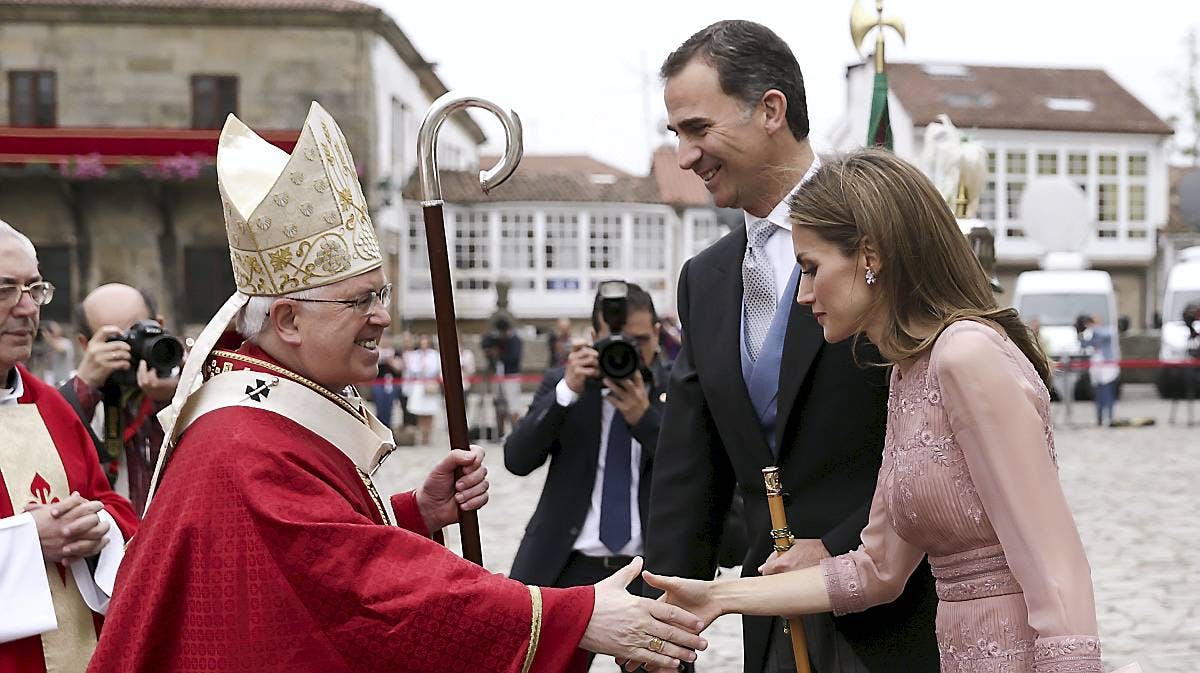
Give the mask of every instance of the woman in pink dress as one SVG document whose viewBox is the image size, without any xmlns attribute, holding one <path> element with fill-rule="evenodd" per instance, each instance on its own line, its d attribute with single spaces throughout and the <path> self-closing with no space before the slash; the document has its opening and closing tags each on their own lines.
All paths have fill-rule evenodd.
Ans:
<svg viewBox="0 0 1200 673">
<path fill-rule="evenodd" d="M 1048 393 L 1049 367 L 1040 347 L 1014 310 L 999 308 L 981 268 L 942 197 L 918 170 L 884 150 L 864 150 L 824 165 L 792 201 L 793 239 L 802 274 L 797 301 L 810 307 L 830 343 L 865 334 L 892 364 L 885 451 L 869 520 L 858 549 L 803 570 L 769 576 L 707 582 L 645 575 L 648 582 L 667 591 L 669 600 L 707 619 L 723 614 L 792 615 L 830 611 L 841 616 L 896 599 L 921 559 L 928 554 L 940 599 L 936 624 L 943 673 L 1089 673 L 1102 671 L 1090 569 L 1074 521 L 1058 480 Z"/>
</svg>

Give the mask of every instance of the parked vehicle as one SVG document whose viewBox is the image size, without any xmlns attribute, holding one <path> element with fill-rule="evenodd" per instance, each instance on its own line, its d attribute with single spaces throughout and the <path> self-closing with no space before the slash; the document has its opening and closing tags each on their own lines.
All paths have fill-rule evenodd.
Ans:
<svg viewBox="0 0 1200 673">
<path fill-rule="evenodd" d="M 1200 245 L 1181 250 L 1179 259 L 1169 271 L 1163 298 L 1159 359 L 1166 362 L 1176 362 L 1189 359 L 1189 341 L 1191 333 L 1183 319 L 1184 309 L 1191 305 L 1200 304 Z M 1198 373 L 1194 370 L 1167 367 L 1160 370 L 1157 384 L 1160 395 L 1167 399 L 1180 399 L 1186 396 L 1185 377 L 1192 376 L 1194 383 Z M 1200 390 L 1194 384 L 1192 394 L 1200 398 Z"/>
<path fill-rule="evenodd" d="M 1024 272 L 1018 276 L 1014 290 L 1013 304 L 1027 324 L 1036 319 L 1039 326 L 1039 338 L 1048 356 L 1057 362 L 1065 365 L 1074 359 L 1078 364 L 1087 360 L 1089 355 L 1081 347 L 1075 326 L 1076 320 L 1082 314 L 1094 315 L 1098 323 L 1110 326 L 1114 335 L 1119 334 L 1115 293 L 1110 275 L 1104 271 L 1075 268 L 1054 268 Z M 1073 393 L 1076 400 L 1091 400 L 1092 394 L 1089 371 L 1085 368 L 1077 371 Z M 1056 397 L 1060 398 L 1067 392 L 1056 382 Z M 1119 344 L 1114 344 L 1117 352 L 1116 358 L 1120 358 Z M 1059 375 L 1055 381 L 1069 380 Z"/>
</svg>

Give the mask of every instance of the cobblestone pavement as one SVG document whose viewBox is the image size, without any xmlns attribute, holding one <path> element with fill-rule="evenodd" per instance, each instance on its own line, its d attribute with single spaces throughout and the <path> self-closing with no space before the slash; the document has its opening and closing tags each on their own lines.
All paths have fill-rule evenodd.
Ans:
<svg viewBox="0 0 1200 673">
<path fill-rule="evenodd" d="M 1063 486 L 1075 514 L 1091 563 L 1107 670 L 1137 659 L 1147 673 L 1194 673 L 1200 670 L 1200 525 L 1200 425 L 1191 428 L 1181 425 L 1187 415 L 1180 404 L 1178 426 L 1167 424 L 1171 404 L 1157 399 L 1151 386 L 1128 385 L 1117 407 L 1118 418 L 1155 417 L 1156 426 L 1137 428 L 1098 428 L 1086 422 L 1094 418 L 1091 404 L 1077 404 L 1070 411 L 1074 424 L 1066 422 L 1066 408 L 1056 403 L 1056 443 Z M 545 469 L 521 479 L 504 471 L 500 446 L 488 445 L 492 501 L 480 514 L 485 564 L 492 571 L 506 573 L 541 490 Z M 415 487 L 446 448 L 442 446 L 401 448 L 380 470 L 376 480 L 382 493 L 390 493 Z M 726 615 L 706 631 L 711 647 L 701 656 L 701 673 L 734 673 L 741 670 L 741 631 L 739 618 Z M 616 671 L 610 659 L 599 657 L 592 671 Z M 446 536 L 451 549 L 460 550 L 455 529 Z"/>
</svg>

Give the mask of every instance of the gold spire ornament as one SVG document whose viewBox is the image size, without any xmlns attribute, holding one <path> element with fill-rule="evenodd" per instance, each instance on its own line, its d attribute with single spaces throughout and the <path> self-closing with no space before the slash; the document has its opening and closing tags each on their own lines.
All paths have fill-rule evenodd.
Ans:
<svg viewBox="0 0 1200 673">
<path fill-rule="evenodd" d="M 876 0 L 876 16 L 872 16 L 861 4 L 861 0 L 855 0 L 850 20 L 850 28 L 852 40 L 860 57 L 864 56 L 862 49 L 867 33 L 876 28 L 875 67 L 875 73 L 883 73 L 885 69 L 885 50 L 884 27 L 891 27 L 900 37 L 902 42 L 906 41 L 906 36 L 904 24 L 898 17 L 883 18 L 883 0 Z"/>
</svg>

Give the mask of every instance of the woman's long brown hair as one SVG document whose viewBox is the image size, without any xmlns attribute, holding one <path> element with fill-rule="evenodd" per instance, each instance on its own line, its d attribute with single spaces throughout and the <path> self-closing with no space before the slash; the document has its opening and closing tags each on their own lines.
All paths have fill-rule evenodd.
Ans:
<svg viewBox="0 0 1200 673">
<path fill-rule="evenodd" d="M 873 290 L 873 304 L 855 330 L 861 335 L 868 316 L 886 310 L 886 322 L 876 345 L 887 360 L 896 362 L 928 350 L 947 325 L 965 319 L 992 323 L 1000 327 L 1025 355 L 1043 381 L 1050 386 L 1050 367 L 1044 352 L 1015 309 L 999 307 L 982 268 L 943 198 L 924 174 L 889 151 L 864 148 L 823 164 L 812 178 L 790 201 L 792 225 L 806 227 L 849 257 L 857 257 L 868 242 L 878 256 L 880 269 Z M 915 336 L 909 328 L 934 324 L 933 334 Z"/>
</svg>

